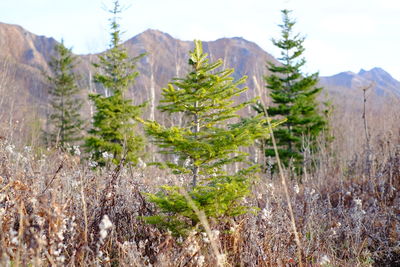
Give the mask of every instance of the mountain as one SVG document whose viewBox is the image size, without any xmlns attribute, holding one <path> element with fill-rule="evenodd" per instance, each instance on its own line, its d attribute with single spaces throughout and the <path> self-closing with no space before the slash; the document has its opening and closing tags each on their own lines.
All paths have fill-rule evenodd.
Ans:
<svg viewBox="0 0 400 267">
<path fill-rule="evenodd" d="M 25 30 L 19 26 L 0 23 L 0 136 L 10 136 L 16 139 L 35 139 L 31 136 L 38 136 L 43 115 L 43 109 L 37 107 L 45 106 L 47 91 L 46 80 L 43 75 L 43 71 L 48 71 L 48 66 L 47 62 L 50 58 L 56 41 L 52 38 L 47 38 L 43 36 L 37 36 Z"/>
<path fill-rule="evenodd" d="M 375 67 L 368 71 L 361 69 L 358 73 L 350 72 L 344 72 L 328 77 L 321 77 L 321 83 L 327 87 L 334 88 L 347 88 L 350 90 L 358 90 L 367 87 L 372 87 L 368 90 L 372 90 L 376 96 L 395 97 L 400 97 L 400 82 L 394 79 L 391 75 L 381 68 Z"/>
<path fill-rule="evenodd" d="M 20 26 L 0 23 L 0 48 L 1 46 L 0 57 L 4 58 L 8 58 L 16 62 L 30 66 L 38 69 L 45 70 L 48 62 L 52 54 L 52 50 L 57 41 L 54 39 L 35 35 L 27 31 Z"/>
<path fill-rule="evenodd" d="M 11 74 L 8 78 L 13 79 L 14 85 L 21 87 L 28 91 L 32 95 L 38 97 L 44 97 L 43 91 L 38 88 L 44 87 L 44 81 L 42 73 L 48 70 L 48 63 L 53 53 L 53 49 L 57 41 L 54 39 L 35 35 L 27 31 L 20 26 L 0 23 L 0 70 L 4 73 L 6 71 Z"/>
<path fill-rule="evenodd" d="M 396 80 L 388 73 L 384 70 L 376 67 L 368 71 L 361 69 L 358 75 L 370 81 L 374 82 L 375 86 L 374 86 L 377 94 L 380 95 L 389 94 L 393 94 L 399 97 L 400 97 L 400 82 Z"/>
<path fill-rule="evenodd" d="M 58 42 L 52 38 L 36 35 L 27 31 L 19 26 L 0 23 L 0 121 L 7 117 L 9 121 L 28 120 L 29 116 L 35 119 L 30 120 L 32 124 L 41 124 L 34 122 L 39 118 L 42 124 L 47 105 L 47 85 L 43 73 L 49 71 L 48 62 L 53 54 L 53 48 Z M 177 40 L 168 34 L 155 30 L 148 30 L 128 40 L 124 44 L 130 56 L 134 57 L 142 53 L 147 53 L 138 63 L 138 69 L 140 73 L 134 86 L 130 88 L 128 96 L 137 104 L 148 101 L 148 107 L 144 114 L 146 118 L 168 121 L 172 119 L 166 114 L 162 114 L 157 111 L 156 107 L 160 98 L 161 89 L 167 85 L 174 77 L 184 77 L 188 70 L 187 58 L 189 50 L 193 49 L 193 42 Z M 362 87 L 367 86 L 374 82 L 369 98 L 372 106 L 380 107 L 389 100 L 400 99 L 400 83 L 383 70 L 379 68 L 374 68 L 368 71 L 362 70 L 358 73 L 344 72 L 328 77 L 320 77 L 320 84 L 324 89 L 321 99 L 331 98 L 337 110 L 347 114 L 359 113 L 363 104 Z M 203 42 L 204 49 L 213 61 L 220 58 L 224 60 L 224 67 L 235 68 L 234 78 L 239 78 L 244 75 L 248 76 L 246 85 L 249 89 L 241 100 L 247 100 L 260 95 L 268 103 L 267 93 L 263 76 L 267 75 L 266 62 L 278 63 L 276 59 L 257 45 L 242 38 L 222 38 L 215 41 Z M 87 90 L 82 91 L 82 96 L 86 101 L 84 114 L 88 117 L 92 111 L 86 95 L 88 91 L 92 92 L 99 90 L 90 80 L 95 70 L 91 64 L 97 60 L 97 54 L 78 55 L 80 64 L 76 67 L 82 78 L 80 85 Z M 246 113 L 253 112 L 249 108 Z M 12 110 L 12 118 L 8 114 Z"/>
<path fill-rule="evenodd" d="M 173 78 L 180 77 L 184 77 L 189 71 L 187 62 L 188 60 L 188 52 L 193 49 L 193 42 L 186 41 L 182 41 L 175 39 L 168 34 L 155 30 L 148 30 L 128 40 L 124 44 L 128 52 L 132 57 L 146 52 L 146 56 L 142 58 L 138 64 L 139 75 L 134 86 L 130 91 L 135 103 L 141 103 L 144 101 L 149 101 L 148 117 L 152 119 L 158 117 L 162 119 L 164 115 L 157 113 L 156 107 L 159 100 L 161 89 L 171 82 Z M 247 84 L 249 88 L 242 100 L 247 100 L 256 96 L 265 95 L 263 76 L 265 73 L 265 66 L 267 61 L 277 62 L 272 56 L 264 51 L 257 45 L 242 38 L 223 38 L 215 41 L 207 42 L 203 42 L 203 47 L 213 61 L 220 58 L 224 59 L 224 67 L 235 68 L 234 78 L 239 78 L 245 75 L 248 75 Z M 88 63 L 97 60 L 95 55 L 82 56 L 84 63 L 81 67 L 81 71 L 88 73 L 94 71 Z"/>
<path fill-rule="evenodd" d="M 43 74 L 49 71 L 48 62 L 53 54 L 54 47 L 57 43 L 54 39 L 36 35 L 27 31 L 20 26 L 0 23 L 0 94 L 2 98 L 8 98 L 4 101 L 0 101 L 0 119 L 7 117 L 8 124 L 12 125 L 11 121 L 27 121 L 30 116 L 29 124 L 37 124 L 38 118 L 43 124 L 47 107 L 47 89 L 46 80 Z M 169 115 L 159 113 L 156 108 L 160 97 L 161 89 L 176 77 L 184 77 L 188 71 L 187 59 L 189 50 L 193 50 L 193 42 L 177 40 L 165 33 L 155 30 L 148 30 L 123 43 L 130 56 L 134 57 L 142 53 L 147 53 L 138 63 L 138 70 L 140 74 L 134 86 L 129 90 L 128 94 L 136 105 L 148 101 L 148 110 L 145 111 L 144 116 L 151 119 L 170 120 Z M 244 74 L 248 76 L 247 85 L 249 89 L 241 100 L 247 100 L 256 96 L 266 96 L 263 78 L 265 74 L 265 65 L 267 61 L 277 62 L 274 58 L 254 43 L 247 41 L 242 38 L 223 38 L 215 41 L 203 43 L 204 49 L 209 55 L 211 60 L 224 59 L 224 67 L 235 68 L 234 78 L 241 78 Z M 89 117 L 92 110 L 86 96 L 88 92 L 98 91 L 91 81 L 94 70 L 92 65 L 97 59 L 97 54 L 78 55 L 80 64 L 76 67 L 82 78 L 80 85 L 87 90 L 82 91 L 82 96 L 86 103 L 84 114 Z M 9 110 L 13 110 L 13 116 L 8 115 Z M 249 108 L 246 113 L 253 112 Z"/>
</svg>

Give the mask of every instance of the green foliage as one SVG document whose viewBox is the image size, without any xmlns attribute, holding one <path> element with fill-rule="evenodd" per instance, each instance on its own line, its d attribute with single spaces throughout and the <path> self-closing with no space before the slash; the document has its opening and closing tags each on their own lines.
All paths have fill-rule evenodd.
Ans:
<svg viewBox="0 0 400 267">
<path fill-rule="evenodd" d="M 248 89 L 238 87 L 245 82 L 246 76 L 236 81 L 231 77 L 233 69 L 220 70 L 222 59 L 212 63 L 208 63 L 207 54 L 203 53 L 201 41 L 195 41 L 195 50 L 190 53 L 189 62 L 192 71 L 184 78 L 177 78 L 163 90 L 162 97 L 158 109 L 165 113 L 183 115 L 185 119 L 184 125 L 166 127 L 154 121 L 144 121 L 145 131 L 161 149 L 161 153 L 173 155 L 179 160 L 158 163 L 169 168 L 176 174 L 189 174 L 192 179 L 192 186 L 189 194 L 198 207 L 206 213 L 208 217 L 217 218 L 225 216 L 232 216 L 242 213 L 246 208 L 239 205 L 240 201 L 248 192 L 249 180 L 258 167 L 247 161 L 248 154 L 240 149 L 252 145 L 257 138 L 266 138 L 268 133 L 263 125 L 266 122 L 258 117 L 250 118 L 240 121 L 236 112 L 256 101 L 254 100 L 238 104 L 234 103 L 233 98 L 244 92 Z M 195 213 L 176 187 L 164 187 L 164 191 L 156 195 L 150 195 L 150 200 L 158 205 L 165 216 L 148 219 L 173 228 L 179 228 L 176 222 L 181 221 L 185 230 L 188 225 L 195 225 L 198 220 Z M 235 173 L 230 167 L 234 164 L 241 164 L 241 169 Z"/>
<path fill-rule="evenodd" d="M 301 57 L 304 51 L 303 43 L 305 39 L 298 34 L 293 34 L 293 27 L 296 23 L 289 16 L 290 11 L 283 9 L 283 23 L 281 26 L 282 39 L 278 40 L 273 40 L 273 44 L 281 49 L 280 65 L 268 62 L 268 69 L 272 74 L 265 78 L 267 83 L 267 87 L 270 91 L 270 96 L 274 104 L 266 108 L 259 102 L 254 108 L 261 114 L 265 113 L 265 108 L 271 117 L 277 119 L 286 118 L 286 121 L 274 130 L 274 135 L 277 143 L 279 155 L 283 163 L 288 166 L 291 161 L 298 171 L 305 160 L 304 155 L 305 147 L 308 147 L 311 151 L 315 149 L 315 143 L 316 139 L 327 126 L 327 122 L 325 118 L 319 114 L 318 105 L 316 98 L 322 89 L 317 87 L 318 79 L 318 72 L 307 76 L 300 70 L 306 62 L 304 58 Z M 266 142 L 267 147 L 265 151 L 266 156 L 275 156 L 275 152 L 271 146 L 271 141 Z"/>
<path fill-rule="evenodd" d="M 114 9 L 110 11 L 113 15 L 111 21 L 111 40 L 110 49 L 103 55 L 99 55 L 99 63 L 93 64 L 99 70 L 94 76 L 94 81 L 103 87 L 105 95 L 97 94 L 92 94 L 88 96 L 93 102 L 96 109 L 96 113 L 93 117 L 93 127 L 89 131 L 90 136 L 86 140 L 87 151 L 91 154 L 92 159 L 104 166 L 108 160 L 111 156 L 113 164 L 119 164 L 122 160 L 128 164 L 136 164 L 139 157 L 143 151 L 144 143 L 143 137 L 137 133 L 135 118 L 140 115 L 143 105 L 134 106 L 131 100 L 125 99 L 124 94 L 133 84 L 138 74 L 135 70 L 137 60 L 144 55 L 130 59 L 126 50 L 121 46 L 120 31 L 120 27 L 117 21 L 117 14 L 121 12 L 118 1 L 114 1 Z"/>
<path fill-rule="evenodd" d="M 52 73 L 46 77 L 50 83 L 49 98 L 49 102 L 51 106 L 48 118 L 48 126 L 45 132 L 45 136 L 47 145 L 65 149 L 66 146 L 75 144 L 82 139 L 83 121 L 80 116 L 80 111 L 82 104 L 82 100 L 78 98 L 78 95 L 80 90 L 77 84 L 77 77 L 73 70 L 76 64 L 76 57 L 72 55 L 71 49 L 66 48 L 63 42 L 55 46 L 56 55 L 49 63 Z"/>
<path fill-rule="evenodd" d="M 189 193 L 189 195 L 198 209 L 204 212 L 205 216 L 220 221 L 233 216 L 237 216 L 245 213 L 252 209 L 252 208 L 241 205 L 240 201 L 249 193 L 249 186 L 246 181 L 234 180 L 227 181 L 223 180 L 221 181 L 215 181 L 207 185 L 199 185 L 193 188 Z M 149 223 L 154 224 L 164 229 L 169 230 L 176 235 L 185 235 L 193 228 L 198 227 L 199 220 L 198 216 L 190 205 L 185 197 L 181 192 L 182 189 L 176 186 L 162 186 L 163 191 L 156 194 L 148 194 L 149 200 L 157 205 L 163 215 L 151 216 L 144 218 Z"/>
</svg>

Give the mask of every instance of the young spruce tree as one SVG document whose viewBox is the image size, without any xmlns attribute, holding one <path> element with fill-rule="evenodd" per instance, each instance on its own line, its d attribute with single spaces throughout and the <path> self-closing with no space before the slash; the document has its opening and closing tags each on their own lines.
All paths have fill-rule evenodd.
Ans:
<svg viewBox="0 0 400 267">
<path fill-rule="evenodd" d="M 282 10 L 284 24 L 280 25 L 282 36 L 280 40 L 272 40 L 274 45 L 281 49 L 280 65 L 268 62 L 268 69 L 272 74 L 266 77 L 267 87 L 270 91 L 270 96 L 274 105 L 266 107 L 259 103 L 254 107 L 258 112 L 265 113 L 265 107 L 271 118 L 286 118 L 286 121 L 278 126 L 274 131 L 274 135 L 277 143 L 279 156 L 286 167 L 290 163 L 299 171 L 304 163 L 304 147 L 308 146 L 312 151 L 315 147 L 315 140 L 327 124 L 325 118 L 319 114 L 318 105 L 316 98 L 322 89 L 317 87 L 318 79 L 318 73 L 307 75 L 300 70 L 306 62 L 302 55 L 305 50 L 303 44 L 305 38 L 293 32 L 294 21 L 289 17 L 290 11 Z M 267 147 L 265 151 L 266 156 L 276 156 L 271 142 L 267 141 Z M 307 139 L 307 143 L 303 142 Z"/>
<path fill-rule="evenodd" d="M 121 35 L 120 26 L 117 21 L 118 14 L 122 12 L 118 1 L 114 1 L 114 7 L 110 12 L 112 13 L 111 26 L 111 42 L 109 50 L 99 57 L 99 63 L 93 64 L 99 70 L 94 76 L 94 81 L 103 87 L 105 95 L 99 94 L 92 94 L 88 97 L 93 101 L 96 111 L 93 117 L 93 127 L 89 131 L 90 136 L 86 140 L 87 151 L 91 154 L 92 159 L 97 162 L 100 166 L 104 166 L 110 157 L 114 164 L 136 164 L 139 157 L 143 151 L 144 143 L 143 137 L 137 133 L 135 118 L 140 115 L 143 105 L 136 106 L 132 104 L 131 100 L 126 98 L 124 94 L 133 84 L 138 74 L 135 70 L 137 61 L 142 55 L 134 58 L 130 58 L 127 53 L 126 49 L 122 46 L 120 36 Z"/>
<path fill-rule="evenodd" d="M 221 218 L 225 216 L 233 216 L 246 212 L 247 208 L 240 204 L 241 200 L 249 193 L 249 183 L 252 174 L 259 168 L 247 160 L 248 155 L 239 149 L 252 145 L 255 139 L 268 136 L 262 121 L 257 117 L 233 123 L 235 119 L 239 121 L 237 112 L 255 101 L 250 101 L 245 103 L 235 104 L 232 98 L 243 93 L 248 88 L 238 88 L 245 82 L 246 76 L 236 81 L 231 77 L 233 69 L 219 69 L 223 63 L 221 59 L 213 63 L 208 63 L 207 54 L 203 53 L 201 41 L 195 41 L 194 51 L 190 53 L 189 62 L 191 72 L 184 78 L 175 79 L 168 87 L 163 89 L 162 96 L 158 109 L 169 114 L 183 114 L 186 118 L 186 125 L 167 127 L 153 121 L 144 122 L 146 132 L 161 149 L 162 153 L 175 155 L 179 160 L 160 163 L 179 175 L 185 174 L 192 178 L 187 190 L 197 208 L 204 211 L 208 218 Z M 145 218 L 149 222 L 163 226 L 177 234 L 183 234 L 189 229 L 198 223 L 199 219 L 185 198 L 180 192 L 180 187 L 164 186 L 163 191 L 157 194 L 149 194 L 150 201 L 154 202 L 162 211 L 162 215 Z M 227 166 L 241 162 L 243 168 L 236 172 Z"/>
<path fill-rule="evenodd" d="M 78 96 L 80 89 L 77 85 L 77 77 L 74 72 L 74 68 L 76 63 L 76 57 L 74 57 L 70 49 L 65 47 L 63 41 L 55 46 L 55 50 L 56 54 L 49 63 L 52 74 L 46 76 L 50 84 L 49 96 L 49 100 L 51 108 L 48 118 L 48 128 L 44 131 L 47 145 L 59 148 L 64 149 L 69 145 L 77 144 L 82 138 L 83 122 L 80 115 L 80 110 L 82 105 L 82 101 Z"/>
</svg>

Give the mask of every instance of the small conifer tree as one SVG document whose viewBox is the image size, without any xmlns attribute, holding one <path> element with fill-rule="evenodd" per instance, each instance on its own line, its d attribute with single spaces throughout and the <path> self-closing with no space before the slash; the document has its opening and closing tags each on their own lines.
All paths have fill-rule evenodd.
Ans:
<svg viewBox="0 0 400 267">
<path fill-rule="evenodd" d="M 191 72 L 184 78 L 179 78 L 163 89 L 162 96 L 158 109 L 169 114 L 184 114 L 186 125 L 166 127 L 154 121 L 148 121 L 144 122 L 146 132 L 153 142 L 161 148 L 162 153 L 175 155 L 179 160 L 163 162 L 159 164 L 169 168 L 176 174 L 181 175 L 185 174 L 191 177 L 191 187 L 187 189 L 189 194 L 198 208 L 204 211 L 209 218 L 239 215 L 248 209 L 239 203 L 249 192 L 249 183 L 251 175 L 259 168 L 247 160 L 248 155 L 239 149 L 252 145 L 257 138 L 266 137 L 267 133 L 262 124 L 266 122 L 256 117 L 240 121 L 236 112 L 255 101 L 235 104 L 232 98 L 245 92 L 248 88 L 240 88 L 245 81 L 246 77 L 235 81 L 232 77 L 233 69 L 219 69 L 223 63 L 221 59 L 213 63 L 208 62 L 207 54 L 203 53 L 201 41 L 195 41 L 194 51 L 190 53 L 189 62 Z M 149 195 L 151 201 L 157 204 L 163 213 L 159 216 L 147 217 L 147 221 L 164 226 L 176 233 L 181 234 L 197 223 L 199 220 L 178 187 L 170 186 L 164 186 L 162 192 Z M 247 164 L 236 172 L 229 166 L 235 163 Z"/>
<path fill-rule="evenodd" d="M 55 50 L 56 54 L 49 63 L 52 74 L 46 76 L 50 84 L 49 97 L 49 101 L 51 108 L 48 118 L 47 128 L 44 132 L 47 145 L 59 148 L 64 149 L 69 145 L 77 144 L 82 138 L 83 122 L 80 115 L 80 110 L 82 105 L 82 101 L 78 96 L 80 89 L 77 84 L 78 77 L 74 72 L 74 68 L 76 64 L 76 57 L 72 54 L 71 49 L 65 48 L 63 41 L 55 46 Z"/>
<path fill-rule="evenodd" d="M 287 166 L 291 163 L 297 170 L 301 170 L 301 166 L 304 160 L 303 156 L 304 140 L 308 140 L 308 147 L 314 149 L 316 139 L 326 127 L 327 123 L 323 115 L 319 115 L 318 104 L 316 98 L 322 89 L 317 87 L 318 79 L 318 73 L 307 75 L 300 70 L 306 62 L 302 55 L 304 51 L 303 43 L 305 38 L 293 32 L 294 21 L 289 17 L 290 11 L 286 10 L 282 10 L 284 24 L 280 25 L 282 36 L 280 40 L 273 40 L 273 44 L 281 49 L 280 65 L 268 62 L 270 75 L 266 77 L 267 87 L 270 91 L 270 96 L 274 105 L 265 108 L 260 102 L 254 108 L 260 113 L 265 113 L 266 109 L 270 117 L 277 119 L 286 118 L 286 121 L 281 124 L 274 130 L 274 135 L 277 143 L 279 155 L 283 163 Z M 276 156 L 271 143 L 267 141 L 267 147 L 265 151 L 266 156 Z"/>
<path fill-rule="evenodd" d="M 94 81 L 103 87 L 105 95 L 99 94 L 92 94 L 88 97 L 93 101 L 96 111 L 93 117 L 93 126 L 89 131 L 90 136 L 86 140 L 87 151 L 91 154 L 92 159 L 102 166 L 104 166 L 110 157 L 115 165 L 122 163 L 126 164 L 136 164 L 139 157 L 143 151 L 144 141 L 142 136 L 137 131 L 135 118 L 140 115 L 143 105 L 134 106 L 131 100 L 124 96 L 125 92 L 132 86 L 138 74 L 135 70 L 138 59 L 144 55 L 133 58 L 128 57 L 126 49 L 122 46 L 120 37 L 121 35 L 120 26 L 117 21 L 121 9 L 118 1 L 114 1 L 114 7 L 110 12 L 112 13 L 111 24 L 111 41 L 109 50 L 99 57 L 99 63 L 92 64 L 97 68 L 98 72 L 94 76 Z"/>
</svg>

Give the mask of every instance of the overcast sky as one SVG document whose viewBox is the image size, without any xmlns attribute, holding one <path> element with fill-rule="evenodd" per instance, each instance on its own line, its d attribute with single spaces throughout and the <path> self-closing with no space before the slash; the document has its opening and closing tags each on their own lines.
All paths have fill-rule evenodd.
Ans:
<svg viewBox="0 0 400 267">
<path fill-rule="evenodd" d="M 286 8 L 293 10 L 292 16 L 297 20 L 295 31 L 304 34 L 307 38 L 305 43 L 307 64 L 306 72 L 319 71 L 321 75 L 330 75 L 349 70 L 357 72 L 362 68 L 382 67 L 400 81 L 400 0 L 121 0 L 122 5 L 129 7 L 122 15 L 121 27 L 125 32 L 123 38 L 128 39 L 150 28 L 166 32 L 176 38 L 187 40 L 199 39 L 208 41 L 224 37 L 242 37 L 259 45 L 274 56 L 279 56 L 279 52 L 271 43 L 271 38 L 280 38 L 278 25 L 281 21 L 280 10 Z M 58 40 L 64 39 L 67 46 L 72 47 L 74 52 L 79 54 L 99 52 L 105 49 L 108 43 L 108 21 L 109 15 L 104 9 L 105 5 L 110 7 L 112 0 L 0 0 L 0 21 L 20 25 L 32 33 L 53 37 Z"/>
</svg>

